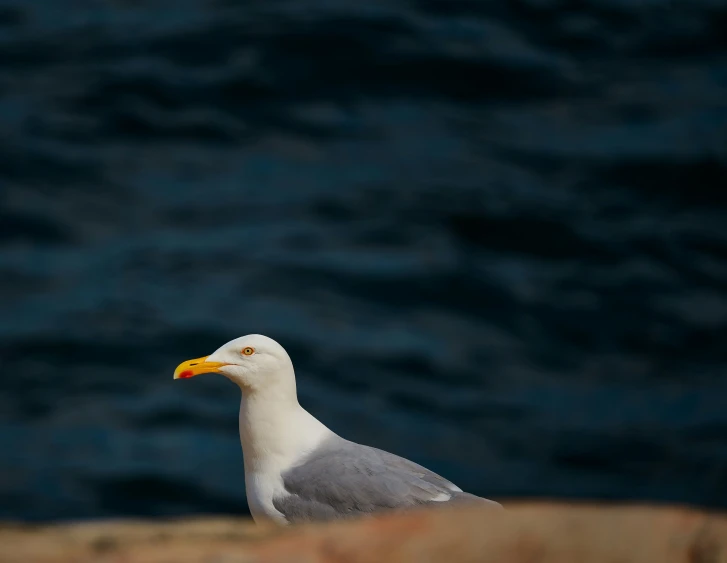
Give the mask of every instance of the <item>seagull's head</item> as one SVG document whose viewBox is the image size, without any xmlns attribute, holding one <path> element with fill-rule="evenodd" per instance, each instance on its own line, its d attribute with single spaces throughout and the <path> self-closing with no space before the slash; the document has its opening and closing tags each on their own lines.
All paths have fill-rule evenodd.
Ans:
<svg viewBox="0 0 727 563">
<path fill-rule="evenodd" d="M 274 340 L 263 335 L 251 334 L 234 339 L 225 344 L 210 355 L 181 363 L 174 372 L 174 379 L 189 378 L 202 373 L 217 373 L 222 374 L 242 388 L 246 392 L 252 392 L 265 388 L 283 386 L 288 388 L 292 384 L 293 394 L 295 390 L 295 382 L 292 362 L 284 348 Z"/>
</svg>

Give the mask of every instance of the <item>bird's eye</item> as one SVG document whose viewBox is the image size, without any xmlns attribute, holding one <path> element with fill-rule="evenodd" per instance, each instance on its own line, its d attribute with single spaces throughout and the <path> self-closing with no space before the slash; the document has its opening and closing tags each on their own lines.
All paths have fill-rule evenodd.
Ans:
<svg viewBox="0 0 727 563">
<path fill-rule="evenodd" d="M 250 356 L 254 354 L 255 351 L 254 348 L 250 347 L 246 347 L 242 350 L 242 354 L 246 356 Z"/>
</svg>

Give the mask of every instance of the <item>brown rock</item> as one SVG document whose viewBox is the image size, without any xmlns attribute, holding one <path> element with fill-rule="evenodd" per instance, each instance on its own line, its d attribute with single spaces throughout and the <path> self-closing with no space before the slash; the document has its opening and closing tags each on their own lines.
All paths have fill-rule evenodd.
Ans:
<svg viewBox="0 0 727 563">
<path fill-rule="evenodd" d="M 284 530 L 256 526 L 248 520 L 230 519 L 202 519 L 171 522 L 140 521 L 67 524 L 44 527 L 10 525 L 0 526 L 0 563 L 36 562 L 41 563 L 294 563 L 468 563 L 472 562 L 525 563 L 727 563 L 727 517 L 686 508 L 660 507 L 529 504 L 507 504 L 507 511 L 488 510 L 472 507 L 430 509 L 325 525 L 306 526 Z"/>
</svg>

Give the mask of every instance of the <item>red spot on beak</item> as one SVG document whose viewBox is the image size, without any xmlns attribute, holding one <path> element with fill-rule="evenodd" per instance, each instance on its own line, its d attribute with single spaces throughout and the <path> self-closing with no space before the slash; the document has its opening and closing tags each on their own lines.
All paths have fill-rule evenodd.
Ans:
<svg viewBox="0 0 727 563">
<path fill-rule="evenodd" d="M 194 374 L 192 370 L 185 370 L 179 374 L 178 378 L 190 378 L 194 376 Z"/>
</svg>

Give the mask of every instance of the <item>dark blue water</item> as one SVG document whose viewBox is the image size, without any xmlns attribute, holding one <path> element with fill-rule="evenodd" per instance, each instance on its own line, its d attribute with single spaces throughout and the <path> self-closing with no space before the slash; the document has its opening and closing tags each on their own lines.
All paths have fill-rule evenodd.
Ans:
<svg viewBox="0 0 727 563">
<path fill-rule="evenodd" d="M 386 2 L 141 0 L 91 1 L 13 0 L 0 7 L 0 518 L 38 519 L 247 511 L 237 427 L 238 391 L 219 375 L 172 382 L 173 367 L 250 331 L 270 335 L 287 347 L 297 367 L 301 402 L 342 435 L 416 459 L 473 492 L 497 498 L 540 497 L 668 501 L 727 507 L 727 34 L 727 3 L 718 1 L 427 0 Z"/>
</svg>

